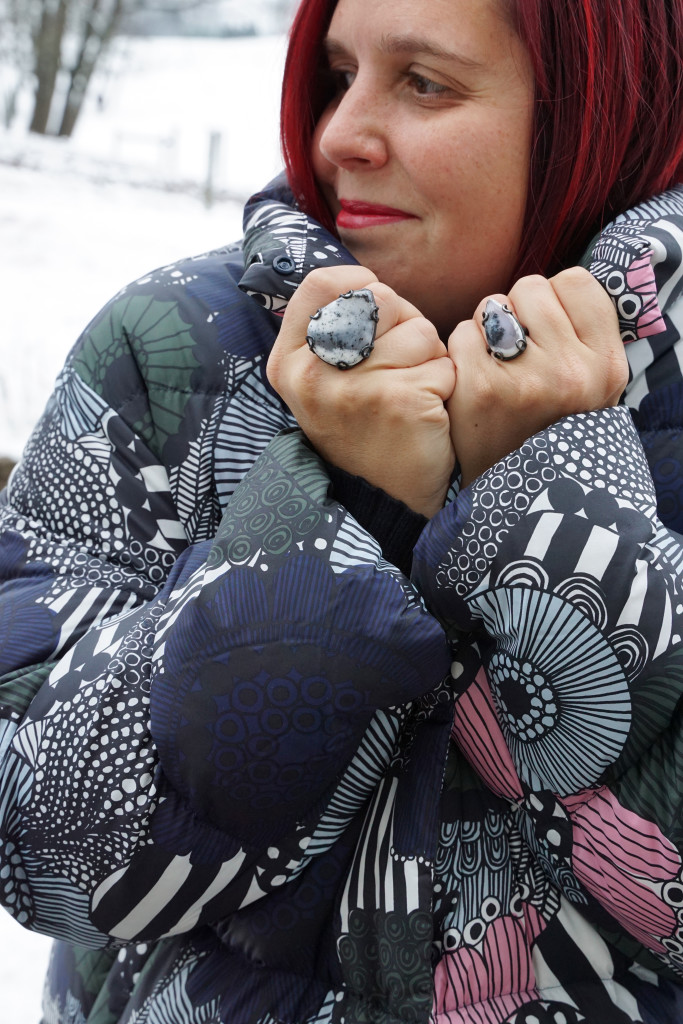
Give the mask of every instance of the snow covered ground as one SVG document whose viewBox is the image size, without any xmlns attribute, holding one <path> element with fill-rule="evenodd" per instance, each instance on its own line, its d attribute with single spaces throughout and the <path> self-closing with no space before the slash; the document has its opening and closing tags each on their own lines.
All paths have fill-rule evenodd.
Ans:
<svg viewBox="0 0 683 1024">
<path fill-rule="evenodd" d="M 0 1020 L 5 1024 L 38 1024 L 41 1017 L 40 1010 L 43 979 L 47 968 L 51 943 L 46 937 L 30 933 L 17 924 L 4 910 L 0 908 Z"/>
<path fill-rule="evenodd" d="M 208 250 L 240 236 L 241 210 L 235 202 L 216 205 L 208 212 L 196 199 L 117 184 L 98 185 L 51 169 L 36 171 L 0 166 L 0 455 L 18 456 L 51 390 L 69 348 L 99 308 L 127 282 L 177 258 Z"/>
<path fill-rule="evenodd" d="M 207 210 L 200 199 L 211 132 L 221 132 L 223 157 L 217 188 L 244 198 L 275 174 L 280 166 L 277 136 L 278 96 L 284 50 L 283 39 L 268 37 L 240 40 L 139 40 L 123 42 L 117 62 L 119 77 L 108 74 L 96 87 L 73 141 L 28 138 L 20 126 L 0 136 L 0 455 L 18 456 L 48 396 L 68 349 L 92 316 L 124 283 L 176 258 L 205 251 L 240 236 L 241 204 L 223 200 Z M 24 931 L 0 908 L 0 1021 L 5 1024 L 38 1024 L 40 996 L 50 941 Z M 143 187 L 143 181 L 162 185 L 180 192 Z"/>
<path fill-rule="evenodd" d="M 19 127 L 0 135 L 0 454 L 16 458 L 42 409 L 67 352 L 82 329 L 103 304 L 126 283 L 160 265 L 231 242 L 241 234 L 241 202 L 224 200 L 207 209 L 202 201 L 211 132 L 220 132 L 223 140 L 215 189 L 243 199 L 267 182 L 281 167 L 278 140 L 278 98 L 285 44 L 279 36 L 236 40 L 162 39 L 125 41 L 117 61 L 121 76 L 96 83 L 73 140 L 30 137 Z"/>
</svg>

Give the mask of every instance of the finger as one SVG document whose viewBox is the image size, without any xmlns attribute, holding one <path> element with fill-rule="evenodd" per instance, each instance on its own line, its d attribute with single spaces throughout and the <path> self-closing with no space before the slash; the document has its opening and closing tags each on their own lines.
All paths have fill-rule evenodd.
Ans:
<svg viewBox="0 0 683 1024">
<path fill-rule="evenodd" d="M 442 403 L 446 402 L 451 396 L 454 390 L 456 381 L 456 373 L 453 361 L 444 353 L 439 357 L 420 364 L 413 369 L 415 376 L 411 381 L 415 389 L 420 388 L 437 396 Z M 441 352 L 445 350 L 441 342 Z"/>
<path fill-rule="evenodd" d="M 475 314 L 474 319 L 461 322 L 451 334 L 448 343 L 448 354 L 456 369 L 457 384 L 470 392 L 478 393 L 483 389 L 490 389 L 492 394 L 509 380 L 507 373 L 509 361 L 494 359 L 487 349 L 487 343 L 479 317 Z"/>
<path fill-rule="evenodd" d="M 590 348 L 604 351 L 607 346 L 620 350 L 623 345 L 620 334 L 617 313 L 611 300 L 603 287 L 585 268 L 573 267 L 551 278 L 549 282 L 568 317 L 579 340 Z"/>
<path fill-rule="evenodd" d="M 549 280 L 539 275 L 532 275 L 521 279 L 514 284 L 509 293 L 509 302 L 526 329 L 529 337 L 535 346 L 543 350 L 552 350 L 578 344 L 578 340 L 572 321 Z"/>
<path fill-rule="evenodd" d="M 425 318 L 419 315 L 401 322 L 378 337 L 371 358 L 357 367 L 367 372 L 381 368 L 407 368 L 443 358 L 446 354 L 446 348 L 433 324 Z"/>
<path fill-rule="evenodd" d="M 353 396 L 348 399 L 348 409 L 357 409 L 360 404 L 367 410 L 375 406 L 382 408 L 386 423 L 392 423 L 396 439 L 407 430 L 418 434 L 426 422 L 449 424 L 445 404 L 451 397 L 455 388 L 456 374 L 452 361 L 445 355 L 440 358 L 414 366 L 385 371 L 378 389 L 377 378 L 373 381 L 372 376 L 356 377 Z"/>
<path fill-rule="evenodd" d="M 419 310 L 406 300 L 397 295 L 392 289 L 378 281 L 376 275 L 366 268 L 358 266 L 320 268 L 309 274 L 304 280 L 290 302 L 283 321 L 282 340 L 280 346 L 283 353 L 303 346 L 310 319 L 320 310 L 350 291 L 371 290 L 378 311 L 378 318 L 375 338 L 380 337 L 399 323 L 410 318 L 420 316 Z"/>
<path fill-rule="evenodd" d="M 601 388 L 601 405 L 617 405 L 628 381 L 628 364 L 619 326 L 618 316 L 611 300 L 601 284 L 585 269 L 577 267 L 563 272 L 550 280 L 551 284 L 572 322 L 576 334 L 583 346 L 585 352 L 590 353 L 593 367 L 592 378 L 597 388 Z"/>
</svg>

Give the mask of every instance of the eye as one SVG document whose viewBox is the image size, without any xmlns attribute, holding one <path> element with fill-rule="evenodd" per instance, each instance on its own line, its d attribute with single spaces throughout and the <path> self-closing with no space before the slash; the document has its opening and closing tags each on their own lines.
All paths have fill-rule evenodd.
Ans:
<svg viewBox="0 0 683 1024">
<path fill-rule="evenodd" d="M 351 87 L 356 76 L 356 71 L 337 68 L 332 68 L 327 72 L 335 95 L 339 95 L 345 93 Z"/>
<path fill-rule="evenodd" d="M 416 92 L 420 95 L 442 95 L 449 91 L 448 87 L 432 80 L 423 75 L 411 72 L 408 78 Z"/>
</svg>

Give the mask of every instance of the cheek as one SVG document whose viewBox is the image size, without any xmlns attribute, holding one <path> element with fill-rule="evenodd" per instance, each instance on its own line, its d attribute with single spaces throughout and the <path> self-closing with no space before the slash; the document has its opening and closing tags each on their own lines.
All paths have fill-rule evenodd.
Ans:
<svg viewBox="0 0 683 1024">
<path fill-rule="evenodd" d="M 509 124 L 495 120 L 486 125 L 479 123 L 459 131 L 456 144 L 445 153 L 442 146 L 437 159 L 432 165 L 431 179 L 435 186 L 434 193 L 443 205 L 469 222 L 478 221 L 493 228 L 496 222 L 501 226 L 511 222 L 516 225 L 521 211 L 525 209 L 528 183 L 529 144 L 524 132 L 516 133 Z"/>
</svg>

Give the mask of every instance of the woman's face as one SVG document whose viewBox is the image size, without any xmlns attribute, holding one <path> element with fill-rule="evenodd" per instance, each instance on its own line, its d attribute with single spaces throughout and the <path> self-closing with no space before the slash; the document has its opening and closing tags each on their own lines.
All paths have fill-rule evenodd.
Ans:
<svg viewBox="0 0 683 1024">
<path fill-rule="evenodd" d="M 358 261 L 419 308 L 438 328 L 444 340 L 460 320 L 471 317 L 478 302 L 489 293 L 506 289 L 518 254 L 526 202 L 532 130 L 533 78 L 526 49 L 502 13 L 499 0 L 339 0 L 325 41 L 331 70 L 338 83 L 338 93 L 321 118 L 314 137 L 314 168 L 344 243 Z"/>
</svg>

